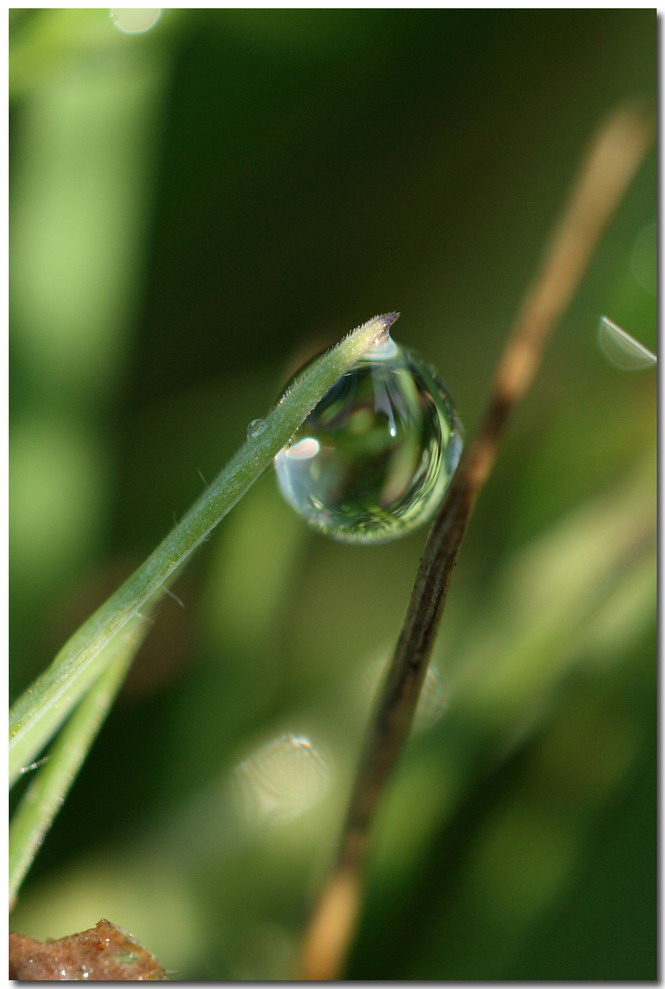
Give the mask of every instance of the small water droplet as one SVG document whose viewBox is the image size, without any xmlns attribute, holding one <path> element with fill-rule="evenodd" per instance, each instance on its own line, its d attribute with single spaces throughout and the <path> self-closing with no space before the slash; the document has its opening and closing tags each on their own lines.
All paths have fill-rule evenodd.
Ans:
<svg viewBox="0 0 665 989">
<path fill-rule="evenodd" d="M 645 347 L 623 329 L 603 315 L 599 320 L 598 335 L 598 342 L 603 352 L 610 362 L 621 370 L 628 371 L 640 370 L 654 366 L 657 362 L 657 356 Z"/>
<path fill-rule="evenodd" d="M 463 430 L 449 395 L 433 368 L 407 348 L 401 347 L 386 333 L 329 391 L 275 459 L 277 479 L 285 499 L 311 527 L 341 542 L 381 544 L 402 536 L 429 520 L 436 510 L 458 464 L 463 444 Z"/>
<path fill-rule="evenodd" d="M 24 774 L 33 771 L 48 762 L 49 758 L 48 756 L 45 756 L 40 759 L 34 762 L 27 766 L 21 768 L 19 773 Z"/>
<path fill-rule="evenodd" d="M 261 418 L 258 418 L 253 420 L 248 424 L 246 432 L 247 438 L 251 439 L 261 434 L 265 428 L 265 420 Z"/>
</svg>

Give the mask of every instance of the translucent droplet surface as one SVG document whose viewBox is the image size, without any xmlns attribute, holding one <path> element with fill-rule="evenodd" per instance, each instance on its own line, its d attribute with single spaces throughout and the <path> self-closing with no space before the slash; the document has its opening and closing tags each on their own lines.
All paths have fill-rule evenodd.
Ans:
<svg viewBox="0 0 665 989">
<path fill-rule="evenodd" d="M 463 430 L 448 393 L 432 367 L 408 349 L 399 346 L 386 334 L 334 385 L 275 459 L 277 478 L 283 496 L 311 527 L 337 540 L 354 543 L 382 543 L 401 537 L 432 517 L 458 464 L 463 444 Z"/>
<path fill-rule="evenodd" d="M 110 14 L 114 24 L 122 32 L 128 34 L 144 33 L 150 30 L 156 24 L 160 17 L 162 12 L 162 8 L 110 8 Z"/>
<path fill-rule="evenodd" d="M 258 418 L 250 421 L 247 427 L 246 434 L 248 439 L 251 439 L 261 434 L 265 428 L 265 420 L 261 418 Z"/>
<path fill-rule="evenodd" d="M 657 356 L 624 330 L 608 318 L 603 316 L 599 319 L 598 336 L 598 342 L 604 354 L 613 365 L 623 371 L 632 371 L 641 370 L 657 365 Z"/>
<path fill-rule="evenodd" d="M 256 750 L 236 767 L 233 773 L 233 789 L 236 805 L 246 821 L 252 824 L 272 824 L 285 823 L 295 819 L 326 796 L 330 785 L 330 769 L 327 761 L 307 736 L 288 734 L 275 739 Z"/>
</svg>

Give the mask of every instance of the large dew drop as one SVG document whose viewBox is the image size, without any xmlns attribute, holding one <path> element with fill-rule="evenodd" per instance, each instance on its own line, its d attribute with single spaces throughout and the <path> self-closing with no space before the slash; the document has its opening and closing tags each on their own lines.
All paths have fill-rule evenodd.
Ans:
<svg viewBox="0 0 665 989">
<path fill-rule="evenodd" d="M 329 391 L 275 459 L 278 483 L 285 499 L 311 527 L 341 542 L 382 544 L 405 535 L 432 517 L 458 464 L 463 444 L 463 431 L 449 395 L 433 368 L 412 352 L 395 344 L 387 333 Z"/>
</svg>

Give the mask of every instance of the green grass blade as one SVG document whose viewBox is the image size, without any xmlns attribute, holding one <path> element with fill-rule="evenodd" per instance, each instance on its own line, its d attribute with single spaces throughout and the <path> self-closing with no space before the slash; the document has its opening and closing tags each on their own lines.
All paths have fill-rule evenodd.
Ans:
<svg viewBox="0 0 665 989">
<path fill-rule="evenodd" d="M 176 570 L 249 489 L 322 397 L 334 384 L 390 326 L 397 317 L 395 313 L 376 317 L 359 327 L 328 352 L 294 383 L 266 417 L 264 429 L 250 437 L 187 513 L 139 568 L 78 630 L 65 645 L 48 668 L 18 699 L 10 712 L 10 784 L 19 776 L 22 767 L 30 764 L 108 662 L 102 652 L 115 635 L 150 601 L 159 595 Z"/>
<path fill-rule="evenodd" d="M 9 890 L 10 908 L 28 870 L 67 794 L 114 700 L 133 658 L 141 644 L 149 627 L 146 620 L 134 618 L 106 649 L 108 665 L 89 688 L 87 693 L 62 729 L 49 754 L 47 763 L 37 771 L 37 776 L 26 791 L 12 819 L 9 834 Z"/>
</svg>

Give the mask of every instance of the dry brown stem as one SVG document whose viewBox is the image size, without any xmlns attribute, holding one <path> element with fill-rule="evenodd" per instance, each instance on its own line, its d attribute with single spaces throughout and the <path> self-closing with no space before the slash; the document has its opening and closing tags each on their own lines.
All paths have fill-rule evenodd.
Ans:
<svg viewBox="0 0 665 989">
<path fill-rule="evenodd" d="M 536 277 L 527 292 L 499 363 L 485 415 L 462 461 L 426 543 L 405 619 L 362 753 L 335 866 L 314 909 L 303 939 L 298 979 L 324 981 L 339 979 L 354 935 L 361 906 L 370 829 L 392 770 L 409 730 L 427 668 L 452 573 L 473 507 L 494 463 L 500 439 L 510 412 L 532 383 L 549 337 L 573 298 L 602 233 L 652 142 L 653 123 L 640 107 L 622 106 L 601 125 L 586 155 Z"/>
</svg>

